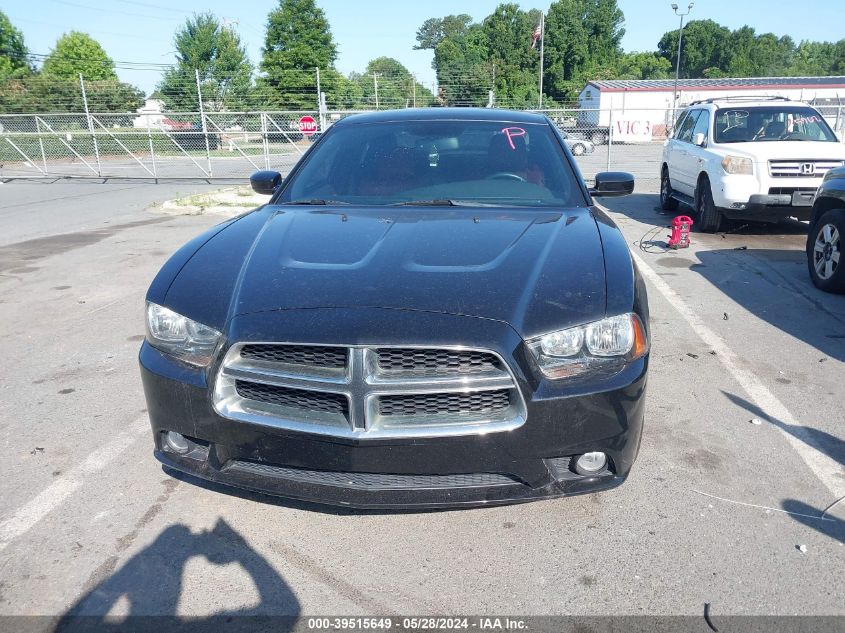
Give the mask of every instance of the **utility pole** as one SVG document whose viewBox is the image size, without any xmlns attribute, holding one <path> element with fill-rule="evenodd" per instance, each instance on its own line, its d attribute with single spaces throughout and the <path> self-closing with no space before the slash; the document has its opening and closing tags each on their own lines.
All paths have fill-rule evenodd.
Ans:
<svg viewBox="0 0 845 633">
<path fill-rule="evenodd" d="M 688 15 L 695 4 L 690 2 L 685 13 L 680 13 L 678 5 L 673 3 L 671 6 L 676 15 L 680 16 L 680 24 L 678 34 L 678 48 L 676 60 L 676 70 L 673 94 L 673 115 L 677 106 L 678 94 L 678 90 L 679 72 L 681 56 L 681 49 L 683 30 L 683 25 L 684 17 Z"/>
<path fill-rule="evenodd" d="M 317 99 L 318 109 L 320 108 L 321 98 L 320 70 L 319 67 L 315 67 L 316 75 Z"/>
<path fill-rule="evenodd" d="M 544 12 L 541 12 L 540 31 L 540 53 L 539 76 L 539 103 L 538 108 L 542 110 L 543 104 L 543 76 L 544 54 L 544 37 L 545 33 L 544 24 Z"/>
<path fill-rule="evenodd" d="M 375 101 L 375 109 L 379 109 L 378 86 L 378 79 L 379 73 L 372 73 L 374 83 Z"/>
<path fill-rule="evenodd" d="M 416 80 L 415 75 L 411 74 L 412 88 L 412 99 L 413 107 L 416 108 Z"/>
</svg>

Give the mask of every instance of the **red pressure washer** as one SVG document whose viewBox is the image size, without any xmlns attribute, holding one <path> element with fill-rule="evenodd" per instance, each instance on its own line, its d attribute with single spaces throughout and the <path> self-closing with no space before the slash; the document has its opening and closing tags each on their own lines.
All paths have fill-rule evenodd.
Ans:
<svg viewBox="0 0 845 633">
<path fill-rule="evenodd" d="M 667 243 L 668 248 L 673 249 L 686 248 L 690 246 L 689 232 L 694 221 L 688 216 L 677 216 L 672 221 L 672 227 L 671 234 Z"/>
</svg>

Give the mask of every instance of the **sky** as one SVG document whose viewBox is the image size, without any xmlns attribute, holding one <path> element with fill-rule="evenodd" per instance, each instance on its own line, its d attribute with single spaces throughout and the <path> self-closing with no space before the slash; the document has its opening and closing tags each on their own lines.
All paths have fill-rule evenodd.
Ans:
<svg viewBox="0 0 845 633">
<path fill-rule="evenodd" d="M 278 0 L 183 0 L 168 3 L 164 0 L 0 0 L 0 8 L 22 32 L 31 53 L 49 53 L 59 35 L 72 29 L 86 32 L 99 41 L 114 61 L 173 64 L 173 33 L 192 13 L 210 11 L 227 20 L 239 33 L 254 64 L 260 60 L 266 16 L 277 4 Z M 434 86 L 435 74 L 431 67 L 432 51 L 414 51 L 416 29 L 428 18 L 468 12 L 477 22 L 490 14 L 502 0 L 316 0 L 327 15 L 339 53 L 336 65 L 341 72 L 362 71 L 370 59 L 380 56 L 394 57 L 406 66 L 425 85 Z M 758 31 L 791 36 L 796 42 L 805 39 L 836 41 L 844 36 L 841 26 L 841 0 L 813 0 L 807 7 L 790 0 L 697 0 L 689 18 L 714 20 L 733 29 L 748 24 Z M 626 20 L 623 47 L 626 51 L 652 51 L 664 32 L 678 28 L 679 19 L 670 7 L 671 0 L 617 0 Z M 148 93 L 153 90 L 160 76 L 159 70 L 117 70 L 120 79 L 138 86 Z M 548 9 L 548 2 L 528 1 L 518 2 L 523 9 Z M 683 9 L 689 2 L 677 0 Z"/>
</svg>

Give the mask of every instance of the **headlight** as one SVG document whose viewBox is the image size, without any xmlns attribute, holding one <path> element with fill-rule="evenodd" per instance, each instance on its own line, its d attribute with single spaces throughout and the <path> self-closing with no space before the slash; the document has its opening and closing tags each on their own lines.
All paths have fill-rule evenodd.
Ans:
<svg viewBox="0 0 845 633">
<path fill-rule="evenodd" d="M 726 156 L 721 162 L 722 165 L 725 171 L 730 174 L 738 174 L 749 175 L 753 174 L 753 164 L 750 158 L 734 156 Z"/>
<path fill-rule="evenodd" d="M 199 366 L 206 366 L 210 363 L 213 352 L 221 337 L 221 333 L 214 329 L 183 316 L 169 309 L 153 303 L 147 302 L 146 326 L 147 340 L 151 345 L 188 363 Z"/>
<path fill-rule="evenodd" d="M 528 341 L 528 345 L 541 370 L 545 376 L 556 379 L 609 370 L 618 370 L 626 363 L 641 357 L 648 352 L 648 344 L 644 327 L 638 316 L 634 312 L 621 315 L 608 317 L 599 321 L 585 325 L 552 332 Z"/>
</svg>

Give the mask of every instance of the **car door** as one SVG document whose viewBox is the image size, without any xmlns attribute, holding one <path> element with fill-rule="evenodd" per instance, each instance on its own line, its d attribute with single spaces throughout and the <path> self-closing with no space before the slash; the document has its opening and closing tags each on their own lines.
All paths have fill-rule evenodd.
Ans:
<svg viewBox="0 0 845 633">
<path fill-rule="evenodd" d="M 677 188 L 676 186 L 680 179 L 676 161 L 678 154 L 679 137 L 684 125 L 689 116 L 689 111 L 685 111 L 680 116 L 675 125 L 674 130 L 671 136 L 668 140 L 664 152 L 664 159 L 667 165 L 668 172 L 673 188 Z"/>
<path fill-rule="evenodd" d="M 686 176 L 693 195 L 697 184 L 699 175 L 704 168 L 708 150 L 707 145 L 709 140 L 710 118 L 710 112 L 706 110 L 701 110 L 696 122 L 692 129 L 691 135 L 687 150 L 688 154 L 684 162 L 684 168 L 686 171 Z M 700 133 L 704 138 L 704 145 L 702 146 L 695 143 L 696 138 Z"/>
<path fill-rule="evenodd" d="M 695 185 L 692 174 L 697 159 L 692 153 L 692 134 L 699 118 L 702 114 L 702 109 L 690 110 L 679 129 L 677 141 L 670 156 L 670 163 L 674 163 L 676 176 L 672 181 L 673 188 L 679 192 L 691 196 L 693 195 Z"/>
</svg>

